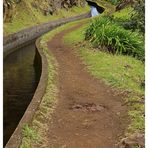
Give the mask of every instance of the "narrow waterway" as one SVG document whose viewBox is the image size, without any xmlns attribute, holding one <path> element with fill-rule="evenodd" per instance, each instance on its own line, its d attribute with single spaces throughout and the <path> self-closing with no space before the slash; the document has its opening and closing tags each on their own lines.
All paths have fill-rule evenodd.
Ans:
<svg viewBox="0 0 148 148">
<path fill-rule="evenodd" d="M 4 60 L 4 111 L 4 145 L 6 144 L 14 131 L 23 115 L 33 96 L 39 81 L 40 73 L 40 69 L 35 63 L 34 65 L 35 51 L 35 45 L 36 44 L 32 43 L 31 44 L 18 50 L 7 56 Z M 39 72 L 38 74 L 35 72 Z M 39 68 L 38 70 L 36 69 Z"/>
</svg>

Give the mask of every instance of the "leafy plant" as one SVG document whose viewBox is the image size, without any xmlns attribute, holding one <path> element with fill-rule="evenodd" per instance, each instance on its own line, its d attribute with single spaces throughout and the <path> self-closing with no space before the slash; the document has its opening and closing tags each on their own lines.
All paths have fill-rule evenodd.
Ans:
<svg viewBox="0 0 148 148">
<path fill-rule="evenodd" d="M 110 19 L 112 18 L 105 17 L 101 17 L 103 18 L 93 20 L 93 21 L 89 26 L 86 31 L 85 35 L 85 39 L 90 41 L 94 46 L 95 47 L 99 47 L 99 46 L 107 48 L 109 52 L 115 53 L 118 54 L 131 55 L 143 61 L 144 59 L 144 44 L 142 39 L 139 35 L 138 33 L 129 31 L 130 30 L 126 30 L 122 27 L 117 24 Z"/>
<path fill-rule="evenodd" d="M 38 140 L 39 138 L 39 137 L 36 131 L 27 124 L 25 124 L 22 131 L 24 137 L 28 137 L 29 139 Z"/>
</svg>

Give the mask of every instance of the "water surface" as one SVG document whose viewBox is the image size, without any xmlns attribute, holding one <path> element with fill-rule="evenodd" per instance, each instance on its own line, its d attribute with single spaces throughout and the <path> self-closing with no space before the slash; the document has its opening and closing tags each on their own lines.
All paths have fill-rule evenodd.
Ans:
<svg viewBox="0 0 148 148">
<path fill-rule="evenodd" d="M 34 62 L 35 52 L 35 46 L 32 42 L 31 44 L 24 47 L 7 56 L 4 60 L 4 145 L 5 145 L 14 131 L 23 115 L 32 98 L 38 83 L 39 79 L 38 75 L 36 75 L 35 70 Z"/>
</svg>

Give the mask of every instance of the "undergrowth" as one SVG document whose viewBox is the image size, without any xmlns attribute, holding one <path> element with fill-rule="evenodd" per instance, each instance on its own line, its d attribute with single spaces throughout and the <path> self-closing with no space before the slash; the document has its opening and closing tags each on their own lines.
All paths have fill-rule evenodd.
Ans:
<svg viewBox="0 0 148 148">
<path fill-rule="evenodd" d="M 123 9 L 119 11 L 116 11 L 113 15 L 114 19 L 118 20 L 117 19 L 119 20 L 117 21 L 121 20 L 119 21 L 125 21 L 130 20 L 133 13 L 133 8 L 130 6 L 128 6 Z"/>
<path fill-rule="evenodd" d="M 85 35 L 85 39 L 90 41 L 95 48 L 97 47 L 106 48 L 110 52 L 118 54 L 131 55 L 143 61 L 144 61 L 144 44 L 143 39 L 138 33 L 130 31 L 125 29 L 121 26 L 112 21 L 109 17 L 99 17 L 101 18 L 94 19 L 87 29 Z"/>
<path fill-rule="evenodd" d="M 32 141 L 36 141 L 40 140 L 40 139 L 39 135 L 35 129 L 27 124 L 26 123 L 23 127 L 22 132 L 23 139 L 23 143 L 21 144 L 20 148 L 31 148 L 32 146 L 31 140 Z"/>
</svg>

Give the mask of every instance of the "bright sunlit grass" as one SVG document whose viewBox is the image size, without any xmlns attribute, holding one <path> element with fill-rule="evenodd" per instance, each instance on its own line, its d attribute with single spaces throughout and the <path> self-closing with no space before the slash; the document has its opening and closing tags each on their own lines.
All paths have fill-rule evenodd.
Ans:
<svg viewBox="0 0 148 148">
<path fill-rule="evenodd" d="M 118 19 L 127 20 L 129 20 L 133 12 L 133 8 L 130 6 L 127 7 L 121 10 L 114 13 L 113 16 Z"/>
</svg>

